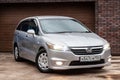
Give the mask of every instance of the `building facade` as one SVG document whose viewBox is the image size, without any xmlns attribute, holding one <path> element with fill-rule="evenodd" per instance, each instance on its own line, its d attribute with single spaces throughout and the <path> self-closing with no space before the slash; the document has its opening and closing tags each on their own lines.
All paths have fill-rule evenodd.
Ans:
<svg viewBox="0 0 120 80">
<path fill-rule="evenodd" d="M 16 27 L 16 26 L 20 20 L 26 17 L 32 16 L 51 15 L 55 15 L 68 16 L 73 17 L 79 20 L 83 23 L 87 25 L 91 30 L 99 35 L 110 42 L 112 51 L 112 55 L 120 55 L 120 0 L 0 0 L 0 39 L 0 51 L 12 51 L 12 46 L 13 34 Z"/>
</svg>

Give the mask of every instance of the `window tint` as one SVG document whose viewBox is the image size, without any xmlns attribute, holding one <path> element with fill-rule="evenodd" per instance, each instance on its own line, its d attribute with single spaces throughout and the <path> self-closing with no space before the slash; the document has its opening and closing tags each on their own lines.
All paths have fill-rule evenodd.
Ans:
<svg viewBox="0 0 120 80">
<path fill-rule="evenodd" d="M 27 31 L 29 28 L 29 22 L 27 21 L 23 23 L 22 26 L 21 30 L 25 32 L 27 32 Z"/>
<path fill-rule="evenodd" d="M 27 31 L 29 26 L 28 27 L 29 22 L 28 21 L 24 21 L 22 22 L 18 25 L 17 30 L 25 31 L 26 32 Z"/>
<path fill-rule="evenodd" d="M 18 25 L 17 30 L 20 30 L 26 32 L 30 29 L 33 29 L 34 30 L 36 35 L 38 35 L 39 31 L 38 25 L 37 27 L 36 24 L 34 20 L 32 18 L 31 20 L 27 20 L 22 22 Z"/>
<path fill-rule="evenodd" d="M 18 24 L 17 30 L 21 30 L 22 27 L 26 21 L 21 22 L 19 25 Z"/>
<path fill-rule="evenodd" d="M 21 24 L 19 24 L 17 28 L 17 30 L 20 30 L 21 28 Z"/>
<path fill-rule="evenodd" d="M 34 30 L 36 35 L 38 35 L 39 31 L 38 25 L 37 27 L 36 24 L 34 20 L 31 20 L 29 23 L 29 29 L 33 29 Z"/>
</svg>

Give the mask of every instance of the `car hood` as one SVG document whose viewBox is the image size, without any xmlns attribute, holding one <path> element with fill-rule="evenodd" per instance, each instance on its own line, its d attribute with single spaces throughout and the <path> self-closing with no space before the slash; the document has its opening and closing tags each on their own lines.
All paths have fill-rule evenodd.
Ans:
<svg viewBox="0 0 120 80">
<path fill-rule="evenodd" d="M 52 43 L 56 43 L 54 44 L 58 43 L 61 44 L 59 43 L 64 44 L 70 47 L 74 47 L 87 46 L 99 46 L 104 45 L 107 41 L 97 35 L 93 33 L 61 33 L 59 34 L 46 34 L 42 37 L 47 41 L 48 41 Z"/>
</svg>

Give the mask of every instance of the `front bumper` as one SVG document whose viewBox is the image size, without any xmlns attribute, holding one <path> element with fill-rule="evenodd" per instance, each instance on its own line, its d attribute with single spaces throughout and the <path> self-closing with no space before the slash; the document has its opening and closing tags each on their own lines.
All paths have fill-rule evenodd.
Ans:
<svg viewBox="0 0 120 80">
<path fill-rule="evenodd" d="M 108 50 L 102 50 L 104 51 L 100 54 L 93 54 L 95 55 L 99 55 L 101 57 L 101 61 L 96 62 L 92 62 L 92 64 L 90 63 L 84 65 L 83 63 L 82 65 L 79 59 L 81 56 L 94 56 L 92 55 L 75 55 L 73 52 L 69 51 L 63 52 L 59 51 L 49 50 L 48 54 L 49 60 L 49 67 L 50 69 L 59 70 L 73 69 L 84 68 L 89 68 L 98 67 L 102 67 L 107 66 L 111 64 L 110 59 L 111 58 L 110 49 Z M 76 61 L 77 62 L 77 66 L 76 64 L 71 65 L 72 61 L 73 62 Z M 62 65 L 57 65 L 56 62 L 62 62 Z M 84 63 L 86 63 L 85 61 Z"/>
</svg>

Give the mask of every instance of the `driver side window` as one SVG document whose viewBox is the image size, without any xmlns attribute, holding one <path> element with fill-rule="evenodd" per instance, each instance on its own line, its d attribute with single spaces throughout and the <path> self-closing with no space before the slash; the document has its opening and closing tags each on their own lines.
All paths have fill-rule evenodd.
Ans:
<svg viewBox="0 0 120 80">
<path fill-rule="evenodd" d="M 39 33 L 39 29 L 37 25 L 38 24 L 36 24 L 34 19 L 29 19 L 27 20 L 26 20 L 22 22 L 18 25 L 17 30 L 24 31 L 22 32 L 26 32 L 30 29 L 33 29 L 34 30 L 36 35 L 40 34 Z"/>
<path fill-rule="evenodd" d="M 29 22 L 29 29 L 33 29 L 34 30 L 36 35 L 40 34 L 39 33 L 39 29 L 35 22 L 34 23 L 34 19 L 31 19 Z"/>
</svg>

